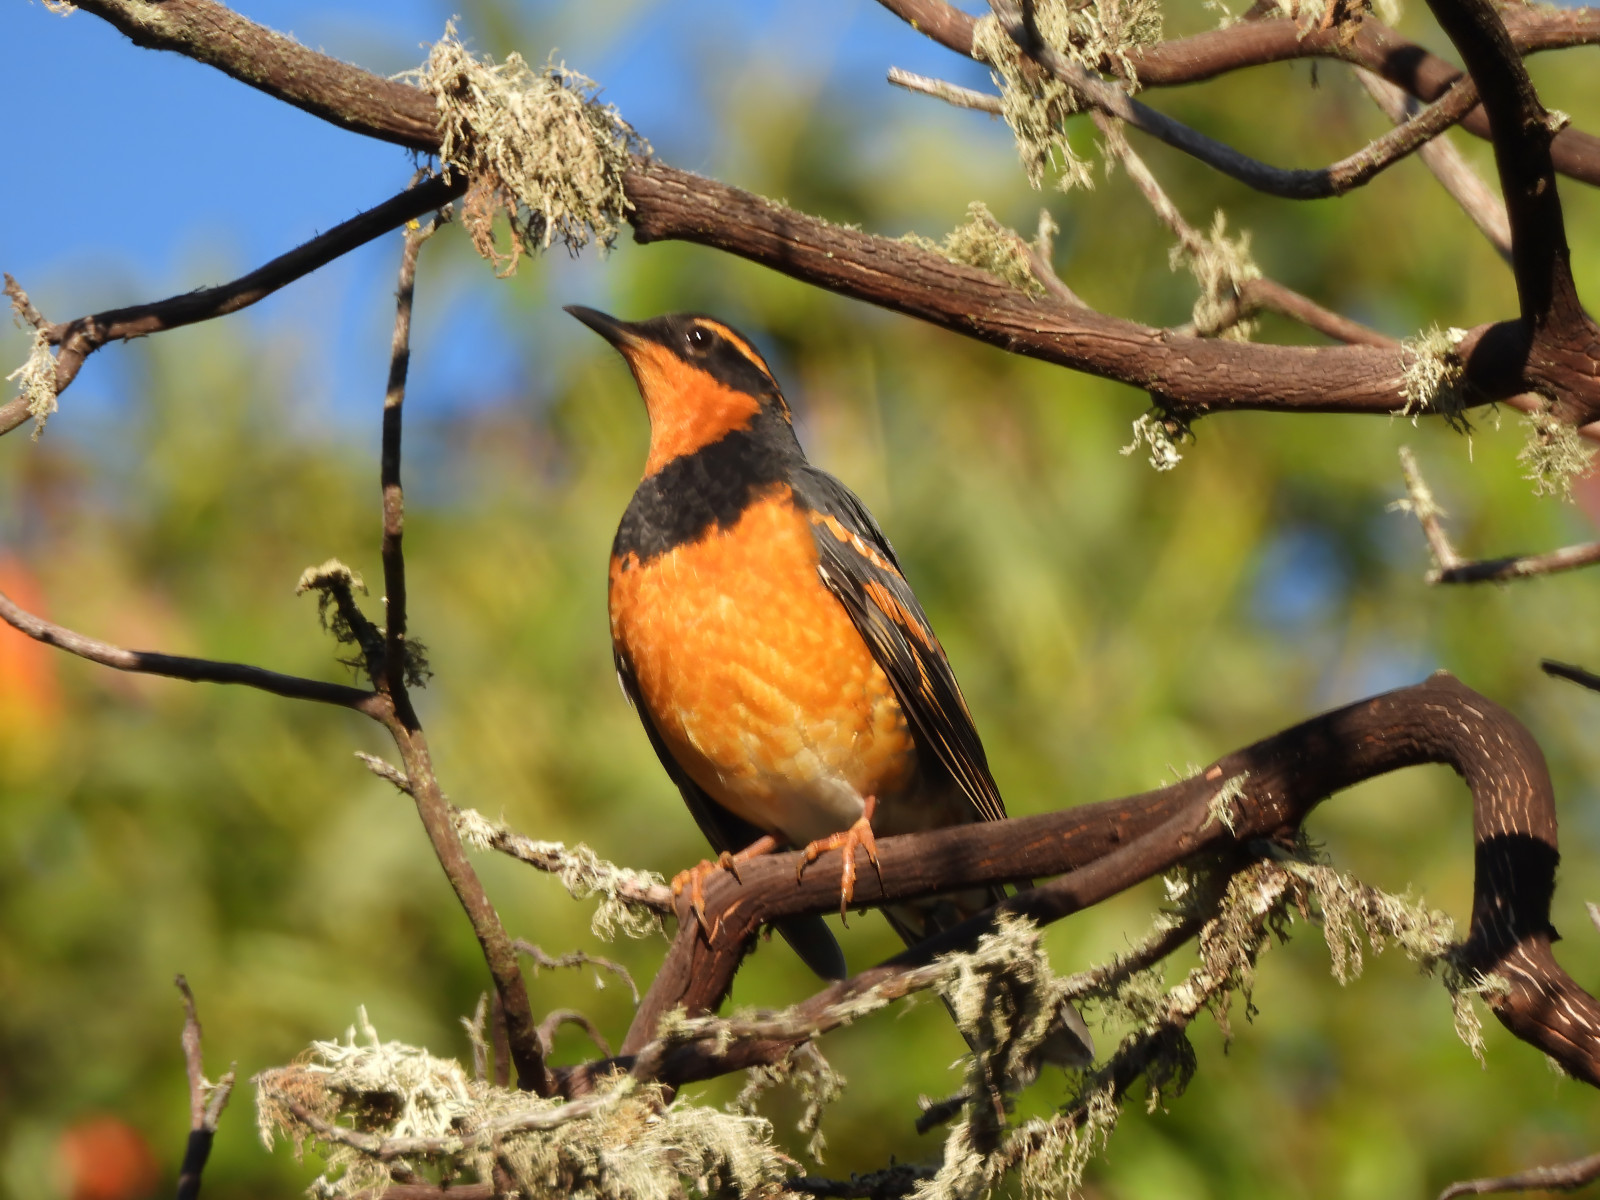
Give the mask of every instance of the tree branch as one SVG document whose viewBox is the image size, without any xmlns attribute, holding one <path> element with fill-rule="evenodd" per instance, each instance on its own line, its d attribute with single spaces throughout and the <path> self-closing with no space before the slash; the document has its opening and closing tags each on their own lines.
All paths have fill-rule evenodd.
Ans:
<svg viewBox="0 0 1600 1200">
<path fill-rule="evenodd" d="M 1600 563 L 1600 542 L 1581 544 L 1543 553 L 1482 560 L 1466 560 L 1456 550 L 1440 519 L 1446 514 L 1437 504 L 1409 448 L 1401 447 L 1400 454 L 1403 476 L 1407 489 L 1407 500 L 1396 503 L 1414 513 L 1421 525 L 1436 564 L 1425 577 L 1429 584 L 1468 584 L 1484 582 L 1500 582 L 1556 573 Z"/>
<path fill-rule="evenodd" d="M 175 984 L 181 994 L 185 1011 L 185 1020 L 182 1037 L 190 1101 L 191 1128 L 176 1188 L 177 1200 L 195 1200 L 199 1196 L 203 1171 L 209 1157 L 220 1117 L 228 1102 L 235 1082 L 235 1071 L 231 1068 L 213 1085 L 205 1077 L 203 1068 L 202 1031 L 193 994 L 184 976 L 180 974 L 175 977 Z"/>
<path fill-rule="evenodd" d="M 684 240 L 725 250 L 820 286 L 906 314 L 1009 350 L 1155 392 L 1189 420 L 1210 412 L 1239 409 L 1390 413 L 1406 408 L 1406 354 L 1378 346 L 1282 347 L 1189 338 L 1020 293 L 991 275 L 903 242 L 839 228 L 751 194 L 656 162 L 637 159 L 623 180 L 637 241 Z M 168 25 L 190 13 L 198 23 L 179 36 L 172 28 L 151 42 L 226 68 L 253 85 L 298 103 L 309 98 L 332 106 L 353 68 L 297 47 L 292 86 L 226 65 L 234 60 L 211 43 L 231 37 L 247 45 L 250 22 L 207 0 L 184 0 L 164 8 Z M 1517 322 L 1477 327 L 1457 348 L 1466 364 L 1465 383 L 1484 401 L 1528 391 L 1525 343 Z M 1590 360 L 1567 359 L 1538 364 L 1540 386 L 1563 394 L 1561 416 L 1580 424 L 1600 411 L 1600 382 Z M 394 108 L 394 121 L 412 131 L 433 102 L 418 89 L 369 75 L 370 87 Z M 96 0 L 91 12 L 140 8 L 128 0 Z"/>
<path fill-rule="evenodd" d="M 1509 986 L 1486 999 L 1510 1032 L 1556 1058 L 1570 1074 L 1600 1085 L 1600 1006 L 1563 971 L 1550 951 L 1549 907 L 1558 855 L 1553 797 L 1542 755 L 1528 731 L 1509 714 L 1442 672 L 1418 685 L 1335 710 L 1221 759 L 1201 776 L 1134 797 L 1034 816 L 879 840 L 882 881 L 872 874 L 858 878 L 856 900 L 864 906 L 1026 877 L 1060 876 L 998 906 L 1045 923 L 1079 911 L 1196 854 L 1256 839 L 1290 837 L 1320 800 L 1367 778 L 1418 763 L 1448 763 L 1464 776 L 1473 795 L 1476 866 L 1472 920 L 1457 963 L 1470 979 L 1500 976 Z M 718 874 L 709 880 L 704 901 L 716 942 L 708 943 L 694 919 L 681 912 L 678 936 L 622 1047 L 625 1056 L 650 1044 L 661 1016 L 681 1004 L 691 1013 L 709 1011 L 724 997 L 736 966 L 759 928 L 777 917 L 827 911 L 838 902 L 838 863 L 826 855 L 796 884 L 794 854 L 759 859 L 741 868 L 742 882 Z M 919 968 L 937 953 L 972 944 L 992 919 L 992 911 L 809 999 L 803 1008 L 821 1010 Z M 676 1050 L 657 1076 L 670 1083 L 698 1077 L 709 1059 L 691 1046 Z M 727 1055 L 760 1060 L 760 1047 L 732 1046 Z M 1231 829 L 1215 808 L 1227 795 Z"/>
<path fill-rule="evenodd" d="M 1239 69 L 1304 58 L 1330 58 L 1366 68 L 1428 104 L 1442 97 L 1464 72 L 1369 16 L 1354 25 L 1304 30 L 1291 18 L 1242 21 L 1221 29 L 1129 50 L 1128 59 L 1141 88 L 1160 88 L 1202 82 Z M 1600 42 L 1600 9 L 1555 10 L 1528 5 L 1506 10 L 1505 20 L 1518 51 L 1532 53 Z M 885 7 L 934 40 L 961 55 L 971 58 L 974 18 L 942 0 L 878 0 Z M 1589 184 L 1600 184 L 1600 138 L 1568 128 L 1557 134 L 1551 147 L 1559 171 Z M 1479 106 L 1462 117 L 1461 125 L 1479 138 L 1490 138 L 1488 119 Z"/>
<path fill-rule="evenodd" d="M 86 358 L 107 343 L 141 337 L 220 317 L 252 305 L 279 289 L 410 220 L 445 205 L 465 191 L 463 180 L 447 183 L 437 177 L 405 191 L 229 283 L 182 294 L 161 301 L 106 311 L 55 324 L 39 319 L 34 325 L 43 330 L 49 343 L 60 347 L 56 361 L 56 390 L 57 396 L 71 384 Z M 9 432 L 28 419 L 27 403 L 19 397 L 0 406 L 0 436 Z M 7 295 L 21 294 L 21 290 L 7 274 Z"/>
<path fill-rule="evenodd" d="M 1511 257 L 1511 232 L 1504 205 L 1448 139 L 1440 137 L 1419 148 L 1418 156 L 1508 264 Z M 1356 76 L 1369 95 L 1391 121 L 1399 125 L 1416 113 L 1418 102 L 1391 83 L 1363 68 L 1355 68 Z"/>
<path fill-rule="evenodd" d="M 1351 191 L 1461 120 L 1478 101 L 1471 79 L 1460 79 L 1434 104 L 1358 152 L 1324 169 L 1282 169 L 1260 162 L 1129 97 L 1122 88 L 1099 78 L 1048 46 L 1010 0 L 995 0 L 993 6 L 1002 28 L 1022 52 L 1100 112 L 1123 121 L 1256 190 L 1285 199 L 1307 200 L 1334 197 Z"/>
<path fill-rule="evenodd" d="M 347 707 L 381 720 L 388 701 L 376 693 L 357 688 L 287 675 L 248 665 L 145 651 L 130 651 L 75 632 L 26 612 L 4 595 L 0 593 L 0 619 L 30 637 L 90 661 L 122 671 L 199 682 L 242 685 L 292 699 L 307 700 Z"/>
<path fill-rule="evenodd" d="M 405 571 L 402 549 L 404 508 L 400 478 L 403 402 L 409 359 L 409 336 L 416 261 L 419 248 L 436 227 L 436 223 L 407 234 L 400 269 L 390 368 L 384 403 L 380 478 L 383 503 L 382 554 L 389 611 L 379 689 L 390 702 L 383 721 L 399 749 L 409 790 L 437 858 L 473 927 L 504 1009 L 512 1061 L 516 1064 L 519 1087 L 542 1096 L 550 1096 L 552 1086 L 541 1041 L 514 946 L 464 850 L 432 766 L 430 749 L 409 697 L 408 676 L 417 649 L 405 643 Z"/>
</svg>

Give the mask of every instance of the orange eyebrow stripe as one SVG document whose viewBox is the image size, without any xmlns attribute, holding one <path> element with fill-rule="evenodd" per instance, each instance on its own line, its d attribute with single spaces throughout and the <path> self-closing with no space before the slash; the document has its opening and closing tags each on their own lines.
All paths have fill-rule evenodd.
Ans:
<svg viewBox="0 0 1600 1200">
<path fill-rule="evenodd" d="M 759 352 L 743 337 L 725 325 L 714 321 L 704 320 L 698 323 L 703 327 L 715 333 L 730 344 L 777 387 L 777 383 Z"/>
</svg>

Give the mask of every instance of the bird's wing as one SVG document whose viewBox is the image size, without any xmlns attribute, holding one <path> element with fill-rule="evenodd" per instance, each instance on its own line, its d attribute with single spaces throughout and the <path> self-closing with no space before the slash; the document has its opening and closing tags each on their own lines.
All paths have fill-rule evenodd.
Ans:
<svg viewBox="0 0 1600 1200">
<path fill-rule="evenodd" d="M 680 792 L 702 833 L 717 852 L 737 853 L 763 836 L 763 831 L 717 804 L 683 769 L 666 746 L 642 701 L 631 664 L 621 648 L 613 648 L 618 678 L 625 695 L 637 714 L 662 765 Z M 783 918 L 773 924 L 808 967 L 824 979 L 844 979 L 847 972 L 841 949 L 821 916 Z"/>
<path fill-rule="evenodd" d="M 879 666 L 884 670 L 921 746 L 932 751 L 983 820 L 1001 820 L 1007 815 L 975 726 L 950 665 L 887 540 L 861 501 L 836 478 L 809 466 L 795 477 L 795 497 L 810 510 L 822 579 L 845 608 Z"/>
</svg>

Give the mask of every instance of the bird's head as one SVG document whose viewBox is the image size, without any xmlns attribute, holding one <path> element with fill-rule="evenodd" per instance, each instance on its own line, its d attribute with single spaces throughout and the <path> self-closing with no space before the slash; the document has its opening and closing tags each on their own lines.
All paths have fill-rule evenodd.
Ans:
<svg viewBox="0 0 1600 1200">
<path fill-rule="evenodd" d="M 625 322 L 591 308 L 572 304 L 565 310 L 609 341 L 627 361 L 644 400 L 651 423 L 651 444 L 645 474 L 652 475 L 668 462 L 712 444 L 735 430 L 767 427 L 777 436 L 792 440 L 792 415 L 766 362 L 748 339 L 718 320 L 699 314 L 671 314 L 636 323 Z"/>
</svg>

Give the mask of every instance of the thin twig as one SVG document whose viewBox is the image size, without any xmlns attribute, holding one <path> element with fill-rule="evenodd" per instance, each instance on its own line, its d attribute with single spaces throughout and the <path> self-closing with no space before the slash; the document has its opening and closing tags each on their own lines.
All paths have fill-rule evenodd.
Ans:
<svg viewBox="0 0 1600 1200">
<path fill-rule="evenodd" d="M 1600 675 L 1575 666 L 1547 659 L 1541 661 L 1541 669 L 1548 675 L 1566 679 L 1594 691 L 1600 691 Z"/>
<path fill-rule="evenodd" d="M 185 1011 L 185 1019 L 182 1037 L 189 1091 L 191 1123 L 189 1135 L 176 1189 L 177 1200 L 195 1200 L 199 1195 L 204 1168 L 209 1158 L 217 1125 L 231 1095 L 235 1080 L 235 1071 L 232 1067 L 213 1085 L 205 1078 L 203 1070 L 202 1032 L 193 995 L 184 975 L 175 976 L 175 984 L 181 994 Z"/>
<path fill-rule="evenodd" d="M 281 696 L 347 707 L 381 720 L 388 702 L 376 693 L 353 687 L 292 676 L 244 664 L 142 651 L 131 651 L 75 632 L 28 613 L 0 592 L 0 619 L 32 638 L 98 664 L 131 673 L 155 675 L 182 680 L 247 686 Z"/>
<path fill-rule="evenodd" d="M 545 1097 L 551 1094 L 551 1082 L 517 954 L 462 845 L 451 812 L 433 770 L 430 750 L 407 691 L 404 634 L 403 494 L 399 483 L 404 390 L 409 360 L 409 330 L 417 251 L 432 229 L 408 232 L 400 270 L 391 362 L 384 402 L 382 450 L 383 537 L 382 544 L 386 591 L 390 600 L 389 625 L 385 646 L 386 667 L 378 686 L 392 701 L 384 722 L 399 751 L 408 788 L 437 858 L 472 925 L 505 1012 L 511 1058 L 516 1063 L 519 1087 Z"/>
<path fill-rule="evenodd" d="M 892 65 L 887 71 L 887 81 L 893 85 L 938 99 L 954 106 L 980 111 L 997 116 L 1002 113 L 1002 100 L 998 95 L 975 90 L 943 80 L 914 73 Z"/>
<path fill-rule="evenodd" d="M 561 969 L 592 965 L 614 974 L 621 978 L 629 988 L 635 1004 L 639 1002 L 640 994 L 630 973 L 623 965 L 605 957 L 574 951 L 558 956 L 551 956 L 538 946 L 523 939 L 515 939 L 513 945 L 517 950 L 531 959 L 537 969 Z"/>
<path fill-rule="evenodd" d="M 1393 339 L 1330 310 L 1290 288 L 1264 277 L 1236 282 L 1237 293 L 1231 311 L 1224 314 L 1218 323 L 1223 329 L 1263 308 L 1280 313 L 1332 338 L 1350 344 L 1390 347 L 1398 345 Z M 1128 143 L 1117 120 L 1095 111 L 1091 115 L 1110 153 L 1115 154 L 1142 195 L 1189 254 L 1203 252 L 1206 240 L 1183 216 L 1139 154 Z"/>
<path fill-rule="evenodd" d="M 465 178 L 458 175 L 452 183 L 432 178 L 339 225 L 232 282 L 177 295 L 164 300 L 102 312 L 59 323 L 29 318 L 36 328 L 44 330 L 49 342 L 60 347 L 56 361 L 56 395 L 66 390 L 89 355 L 111 341 L 137 338 L 220 317 L 244 308 L 406 222 L 449 203 L 465 190 Z M 0 436 L 12 430 L 28 418 L 27 406 L 14 400 L 0 407 Z"/>
<path fill-rule="evenodd" d="M 1509 221 L 1504 204 L 1482 179 L 1447 137 L 1440 137 L 1419 148 L 1418 157 L 1506 261 L 1510 262 L 1511 238 Z M 1355 73 L 1363 88 L 1391 121 L 1399 124 L 1413 117 L 1421 108 L 1420 102 L 1378 75 L 1363 68 L 1356 68 Z"/>
<path fill-rule="evenodd" d="M 553 1050 L 553 1042 L 556 1031 L 562 1024 L 571 1024 L 580 1027 L 605 1057 L 610 1057 L 611 1053 L 607 1040 L 590 1018 L 580 1011 L 572 1009 L 556 1009 L 549 1013 L 539 1027 L 539 1035 L 545 1054 L 550 1055 Z"/>
<path fill-rule="evenodd" d="M 1438 1200 L 1452 1200 L 1456 1197 L 1501 1192 L 1544 1191 L 1573 1191 L 1600 1178 L 1600 1153 L 1563 1164 L 1534 1168 L 1500 1177 L 1475 1179 L 1453 1183 L 1440 1193 Z"/>
<path fill-rule="evenodd" d="M 1407 500 L 1397 503 L 1416 517 L 1424 533 L 1436 563 L 1435 569 L 1428 574 L 1429 582 L 1436 582 L 1435 576 L 1459 567 L 1464 561 L 1455 550 L 1440 520 L 1445 513 L 1436 502 L 1430 489 L 1422 477 L 1414 455 L 1409 447 L 1402 446 L 1399 451 L 1403 477 L 1407 490 Z"/>
<path fill-rule="evenodd" d="M 1407 499 L 1396 504 L 1417 516 L 1437 564 L 1426 574 L 1429 584 L 1464 584 L 1495 582 L 1546 575 L 1600 563 L 1600 542 L 1581 544 L 1543 553 L 1479 560 L 1464 560 L 1455 549 L 1440 520 L 1446 514 L 1437 504 L 1419 469 L 1414 456 L 1407 446 L 1400 449 L 1402 471 L 1408 494 Z"/>
<path fill-rule="evenodd" d="M 1280 169 L 1258 161 L 1131 98 L 1121 86 L 1100 79 L 1045 43 L 1010 0 L 992 0 L 991 5 L 1004 31 L 1021 50 L 1094 109 L 1121 120 L 1257 190 L 1286 199 L 1307 200 L 1338 196 L 1362 185 L 1459 121 L 1477 104 L 1477 91 L 1471 79 L 1464 77 L 1424 111 L 1347 158 L 1321 169 Z"/>
</svg>

